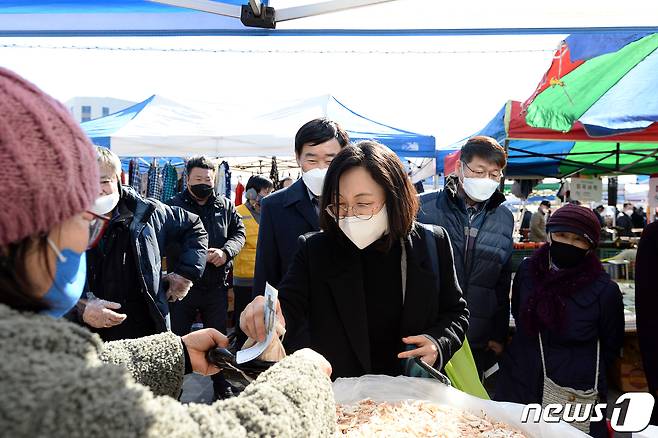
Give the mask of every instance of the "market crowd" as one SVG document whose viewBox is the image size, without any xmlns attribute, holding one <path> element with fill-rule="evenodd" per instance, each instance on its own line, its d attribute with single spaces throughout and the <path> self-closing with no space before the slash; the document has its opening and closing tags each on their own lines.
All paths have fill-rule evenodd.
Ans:
<svg viewBox="0 0 658 438">
<path fill-rule="evenodd" d="M 571 203 L 549 212 L 546 203 L 533 221 L 536 239 L 547 242 L 513 272 L 512 259 L 514 220 L 501 189 L 508 154 L 492 137 L 474 137 L 465 142 L 457 165 L 442 190 L 418 194 L 398 156 L 374 140 L 353 143 L 338 122 L 317 118 L 300 127 L 291 146 L 303 175 L 275 192 L 273 182 L 262 174 L 250 177 L 241 206 L 214 192 L 216 165 L 208 156 L 187 159 L 185 189 L 165 203 L 142 196 L 121 181 L 121 161 L 111 150 L 93 145 L 61 104 L 10 70 L 0 69 L 0 162 L 3 166 L 0 218 L 0 427 L 7 436 L 330 436 L 336 428 L 331 379 L 369 374 L 415 375 L 414 357 L 442 373 L 456 353 L 472 359 L 475 378 L 495 401 L 542 403 L 548 396 L 566 399 L 576 392 L 605 402 L 608 388 L 607 373 L 620 353 L 624 332 L 622 295 L 596 257 L 602 226 L 594 211 Z M 228 346 L 228 288 L 233 288 L 235 343 L 265 340 L 264 291 L 267 283 L 278 289 L 277 320 L 285 329 L 284 345 L 288 355 L 240 393 L 206 357 L 209 349 Z M 653 271 L 658 263 L 658 224 L 646 226 L 637 255 L 638 328 L 651 392 L 658 396 L 658 325 L 649 312 L 658 305 L 658 292 Z M 185 373 L 212 374 L 215 402 L 210 405 L 178 403 Z M 590 423 L 585 430 L 594 436 L 607 436 L 605 422 Z M 204 329 L 191 331 L 198 318 Z"/>
</svg>

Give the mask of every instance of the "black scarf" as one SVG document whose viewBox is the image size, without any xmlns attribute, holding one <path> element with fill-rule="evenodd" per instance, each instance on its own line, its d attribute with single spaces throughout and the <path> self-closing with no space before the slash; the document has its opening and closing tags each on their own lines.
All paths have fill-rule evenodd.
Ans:
<svg viewBox="0 0 658 438">
<path fill-rule="evenodd" d="M 540 330 L 549 329 L 555 331 L 563 331 L 566 325 L 566 302 L 569 297 L 582 290 L 597 279 L 603 271 L 602 265 L 594 251 L 590 252 L 579 266 L 569 269 L 556 269 L 550 267 L 549 252 L 550 244 L 545 244 L 532 255 L 529 261 L 529 275 L 532 280 L 534 289 L 521 313 L 521 319 L 529 336 L 536 336 Z"/>
</svg>

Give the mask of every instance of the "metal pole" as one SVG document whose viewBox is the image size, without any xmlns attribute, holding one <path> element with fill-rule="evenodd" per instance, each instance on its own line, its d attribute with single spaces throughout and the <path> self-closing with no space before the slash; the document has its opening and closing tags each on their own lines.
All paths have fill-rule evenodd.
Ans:
<svg viewBox="0 0 658 438">
<path fill-rule="evenodd" d="M 502 172 L 503 170 L 503 177 L 501 178 L 499 190 L 504 194 L 505 179 L 504 174 L 505 169 L 501 169 Z M 509 139 L 505 139 L 504 144 L 505 153 L 506 159 L 509 155 Z"/>
</svg>

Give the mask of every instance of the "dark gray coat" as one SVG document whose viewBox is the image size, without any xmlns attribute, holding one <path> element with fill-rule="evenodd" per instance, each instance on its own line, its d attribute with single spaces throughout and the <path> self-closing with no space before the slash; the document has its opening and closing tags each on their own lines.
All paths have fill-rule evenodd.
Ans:
<svg viewBox="0 0 658 438">
<path fill-rule="evenodd" d="M 211 264 L 207 264 L 202 278 L 194 284 L 198 287 L 215 288 L 225 284 L 228 271 L 232 265 L 232 261 L 238 254 L 244 245 L 246 238 L 245 228 L 241 218 L 237 212 L 234 203 L 229 199 L 223 196 L 213 196 L 204 206 L 200 206 L 190 195 L 187 190 L 166 201 L 168 205 L 181 208 L 199 217 L 208 234 L 208 248 L 219 248 L 228 256 L 228 262 L 219 268 Z M 183 257 L 180 242 L 175 242 L 167 248 L 167 259 L 176 263 Z"/>
<path fill-rule="evenodd" d="M 503 343 L 506 337 L 509 326 L 509 320 L 511 272 L 512 237 L 514 222 L 511 212 L 506 208 L 500 206 L 505 199 L 502 193 L 496 191 L 486 205 L 484 220 L 477 234 L 472 261 L 469 267 L 465 267 L 465 231 L 469 225 L 469 217 L 464 203 L 457 195 L 457 177 L 448 177 L 445 189 L 441 191 L 428 192 L 420 195 L 421 207 L 418 216 L 418 222 L 438 225 L 446 228 L 451 240 L 458 280 L 466 299 L 470 317 L 467 335 L 469 342 L 474 349 L 484 349 L 490 339 Z"/>
</svg>

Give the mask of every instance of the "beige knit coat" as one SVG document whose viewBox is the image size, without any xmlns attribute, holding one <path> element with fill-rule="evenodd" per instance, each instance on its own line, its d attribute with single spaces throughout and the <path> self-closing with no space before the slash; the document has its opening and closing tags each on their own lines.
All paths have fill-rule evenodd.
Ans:
<svg viewBox="0 0 658 438">
<path fill-rule="evenodd" d="M 181 392 L 184 369 L 184 353 L 180 338 L 168 332 L 140 339 L 103 343 L 98 336 L 69 322 L 31 313 L 20 313 L 0 304 L 0 437 L 87 437 L 92 438 L 115 437 L 315 437 L 330 436 L 335 430 L 335 407 L 330 381 L 318 367 L 294 354 L 264 373 L 237 398 L 208 405 L 182 404 L 175 399 Z"/>
</svg>

